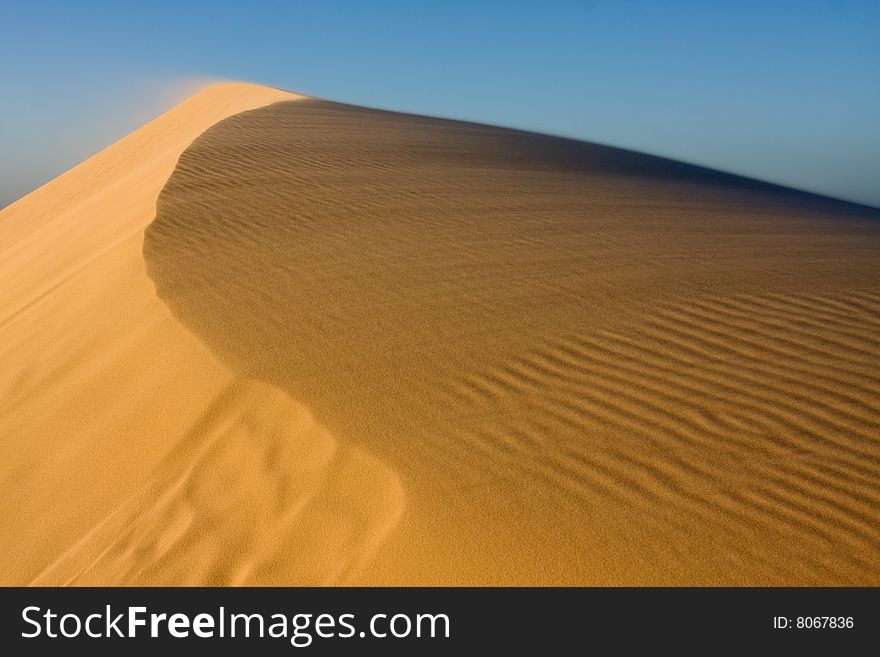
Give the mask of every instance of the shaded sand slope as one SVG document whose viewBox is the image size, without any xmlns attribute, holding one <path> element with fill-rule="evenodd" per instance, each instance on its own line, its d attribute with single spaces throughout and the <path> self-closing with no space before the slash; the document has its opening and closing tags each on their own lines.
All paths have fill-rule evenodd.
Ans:
<svg viewBox="0 0 880 657">
<path fill-rule="evenodd" d="M 159 198 L 157 217 L 146 232 L 144 251 L 149 275 L 174 314 L 237 372 L 275 384 L 302 403 L 339 439 L 363 446 L 399 472 L 407 495 L 407 513 L 361 581 L 387 583 L 880 584 L 880 212 L 635 153 L 515 131 L 305 100 L 281 103 L 236 115 L 209 129 L 186 150 Z"/>
<path fill-rule="evenodd" d="M 230 372 L 169 315 L 143 270 L 143 230 L 155 215 L 155 201 L 183 149 L 207 127 L 232 114 L 296 96 L 273 89 L 243 84 L 218 84 L 204 91 L 0 213 L 0 568 L 1 584 L 200 584 L 347 581 L 370 554 L 401 511 L 401 490 L 393 474 L 369 456 L 340 445 L 305 409 L 268 385 L 243 380 Z M 304 558 L 291 560 L 291 550 Z"/>
</svg>

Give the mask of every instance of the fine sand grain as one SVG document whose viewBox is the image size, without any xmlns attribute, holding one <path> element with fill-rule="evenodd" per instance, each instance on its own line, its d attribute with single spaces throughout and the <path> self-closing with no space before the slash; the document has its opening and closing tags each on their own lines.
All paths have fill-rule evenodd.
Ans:
<svg viewBox="0 0 880 657">
<path fill-rule="evenodd" d="M 215 85 L 0 214 L 0 583 L 93 584 L 880 584 L 880 212 L 658 158 L 581 142 L 485 126 L 357 108 L 248 85 Z"/>
</svg>

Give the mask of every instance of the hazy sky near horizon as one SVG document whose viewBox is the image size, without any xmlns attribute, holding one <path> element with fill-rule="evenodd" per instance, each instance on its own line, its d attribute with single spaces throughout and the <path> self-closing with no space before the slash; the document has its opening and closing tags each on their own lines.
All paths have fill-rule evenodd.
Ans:
<svg viewBox="0 0 880 657">
<path fill-rule="evenodd" d="M 216 79 L 241 79 L 356 104 L 505 125 L 604 143 L 662 155 L 880 207 L 880 4 L 877 0 L 699 1 L 396 2 L 168 1 L 133 2 L 0 0 L 0 208 L 108 145 L 184 98 L 199 84 Z"/>
</svg>

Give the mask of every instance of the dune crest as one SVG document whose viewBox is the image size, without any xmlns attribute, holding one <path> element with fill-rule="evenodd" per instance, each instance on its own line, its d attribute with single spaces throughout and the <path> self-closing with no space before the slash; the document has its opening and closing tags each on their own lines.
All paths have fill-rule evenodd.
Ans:
<svg viewBox="0 0 880 657">
<path fill-rule="evenodd" d="M 350 580 L 401 513 L 403 501 L 395 475 L 375 459 L 338 444 L 300 405 L 264 384 L 243 380 L 223 366 L 192 335 L 175 321 L 145 274 L 142 253 L 143 230 L 154 217 L 156 198 L 183 150 L 208 127 L 233 114 L 297 96 L 258 85 L 223 83 L 211 86 L 105 150 L 0 212 L 0 471 L 0 584 L 153 584 L 330 583 Z"/>
<path fill-rule="evenodd" d="M 661 158 L 576 141 L 486 126 L 346 106 L 252 85 L 224 83 L 204 91 L 0 213 L 0 583 L 6 584 L 878 584 L 880 540 L 880 212 Z"/>
<path fill-rule="evenodd" d="M 306 405 L 339 440 L 362 446 L 399 472 L 410 509 L 362 577 L 370 583 L 475 584 L 877 584 L 880 564 L 880 211 L 667 160 L 582 142 L 480 125 L 366 109 L 311 99 L 242 112 L 208 129 L 187 149 L 159 197 L 156 218 L 145 233 L 144 256 L 159 296 L 216 355 L 240 374 L 270 382 Z"/>
</svg>

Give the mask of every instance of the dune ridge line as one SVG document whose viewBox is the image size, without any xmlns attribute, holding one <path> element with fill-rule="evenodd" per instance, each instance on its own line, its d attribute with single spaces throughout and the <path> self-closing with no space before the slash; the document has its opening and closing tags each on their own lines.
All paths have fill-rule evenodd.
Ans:
<svg viewBox="0 0 880 657">
<path fill-rule="evenodd" d="M 0 373 L 0 551 L 0 584 L 216 584 L 331 583 L 348 581 L 381 541 L 403 509 L 403 496 L 393 473 L 370 456 L 341 445 L 298 404 L 270 386 L 232 374 L 173 318 L 145 274 L 142 253 L 143 230 L 155 215 L 155 200 L 183 150 L 203 131 L 228 115 L 298 96 L 283 91 L 242 83 L 219 83 L 206 88 L 180 105 L 2 211 L 0 222 L 0 359 L 5 364 Z"/>
<path fill-rule="evenodd" d="M 880 332 L 880 211 L 630 151 L 521 131 L 306 99 L 238 113 L 204 131 L 186 150 L 161 193 L 143 244 L 146 266 L 161 299 L 232 370 L 287 390 L 341 441 L 361 446 L 397 471 L 407 496 L 407 511 L 360 581 L 402 584 L 861 584 L 877 582 L 880 540 Z"/>
</svg>

